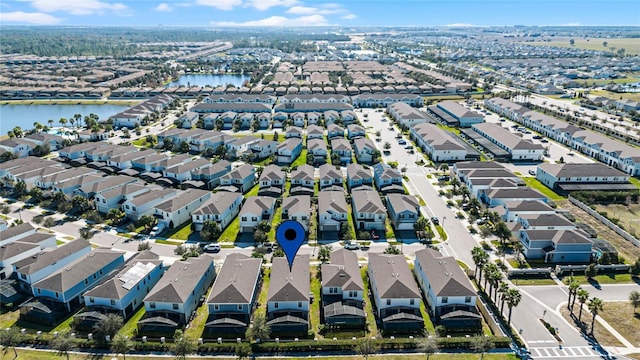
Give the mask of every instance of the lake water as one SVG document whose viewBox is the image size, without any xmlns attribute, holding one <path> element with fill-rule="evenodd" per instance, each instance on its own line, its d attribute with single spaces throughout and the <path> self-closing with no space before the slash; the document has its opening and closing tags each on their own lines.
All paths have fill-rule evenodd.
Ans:
<svg viewBox="0 0 640 360">
<path fill-rule="evenodd" d="M 95 105 L 60 105 L 38 104 L 8 104 L 6 105 L 0 105 L 0 135 L 4 135 L 16 126 L 20 126 L 24 130 L 33 128 L 33 123 L 38 122 L 49 127 L 48 120 L 50 119 L 54 120 L 53 126 L 56 127 L 60 126 L 58 120 L 63 117 L 68 119 L 73 117 L 74 114 L 79 113 L 83 117 L 92 113 L 98 115 L 100 119 L 105 119 L 130 107 L 123 105 L 103 104 Z"/>
<path fill-rule="evenodd" d="M 243 83 L 251 78 L 249 75 L 230 75 L 208 74 L 194 74 L 192 75 L 183 75 L 176 81 L 169 83 L 166 87 L 189 86 L 198 86 L 203 87 L 208 86 L 215 87 L 230 84 L 234 85 L 236 87 L 241 87 Z"/>
</svg>

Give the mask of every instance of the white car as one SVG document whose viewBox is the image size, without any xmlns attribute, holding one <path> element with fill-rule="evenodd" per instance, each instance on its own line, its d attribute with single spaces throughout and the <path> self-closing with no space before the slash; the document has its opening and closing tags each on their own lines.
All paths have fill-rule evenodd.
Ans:
<svg viewBox="0 0 640 360">
<path fill-rule="evenodd" d="M 212 243 L 203 247 L 203 251 L 209 253 L 209 252 L 214 253 L 220 252 L 221 248 L 222 247 L 218 244 L 214 244 Z"/>
<path fill-rule="evenodd" d="M 349 241 L 345 243 L 344 248 L 348 250 L 359 250 L 360 248 L 359 244 L 358 244 L 354 241 Z"/>
</svg>

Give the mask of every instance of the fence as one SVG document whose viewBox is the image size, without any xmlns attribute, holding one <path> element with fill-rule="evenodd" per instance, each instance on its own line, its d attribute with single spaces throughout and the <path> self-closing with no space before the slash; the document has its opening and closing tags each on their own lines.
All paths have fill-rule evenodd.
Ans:
<svg viewBox="0 0 640 360">
<path fill-rule="evenodd" d="M 555 270 L 556 275 L 561 275 L 566 272 L 570 272 L 583 273 L 587 269 L 588 265 L 556 265 Z M 612 265 L 596 265 L 596 269 L 600 272 L 623 272 L 625 273 L 629 271 L 631 265 L 625 264 L 614 264 Z"/>
<path fill-rule="evenodd" d="M 608 219 L 577 199 L 570 196 L 568 198 L 570 202 L 577 206 L 588 213 L 602 223 L 621 236 L 626 240 L 631 242 L 634 246 L 640 247 L 640 241 L 632 235 L 612 222 Z"/>
<path fill-rule="evenodd" d="M 508 272 L 508 277 L 510 278 L 516 276 L 514 277 L 523 276 L 545 276 L 550 277 L 552 272 L 552 268 L 533 268 L 529 269 L 509 269 Z"/>
</svg>

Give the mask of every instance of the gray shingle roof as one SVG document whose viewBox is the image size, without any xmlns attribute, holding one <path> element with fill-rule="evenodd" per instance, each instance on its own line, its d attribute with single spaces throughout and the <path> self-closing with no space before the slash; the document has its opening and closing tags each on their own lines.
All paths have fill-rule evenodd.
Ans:
<svg viewBox="0 0 640 360">
<path fill-rule="evenodd" d="M 322 264 L 321 268 L 322 276 L 322 287 L 341 287 L 345 291 L 363 291 L 364 287 L 358 264 L 357 254 L 343 248 L 332 252 L 331 255 L 331 264 Z"/>
<path fill-rule="evenodd" d="M 67 257 L 68 257 L 84 248 L 91 247 L 91 245 L 87 240 L 77 239 L 55 249 L 48 249 L 33 256 L 19 261 L 14 264 L 18 272 L 27 275 L 29 275 L 49 266 Z"/>
<path fill-rule="evenodd" d="M 198 281 L 202 278 L 213 262 L 213 258 L 206 254 L 199 257 L 195 257 L 190 258 L 186 261 L 176 261 L 151 290 L 144 300 L 146 302 L 184 303 L 188 298 L 194 289 Z"/>
<path fill-rule="evenodd" d="M 251 302 L 261 271 L 262 260 L 257 258 L 252 258 L 245 255 L 235 253 L 227 256 L 223 265 L 217 276 L 207 303 L 225 303 L 234 304 Z"/>
<path fill-rule="evenodd" d="M 421 298 L 419 290 L 407 263 L 403 255 L 394 255 L 373 253 L 369 255 L 369 271 L 375 279 L 378 294 L 380 298 L 385 299 L 390 298 L 394 299 L 405 298 Z"/>
<path fill-rule="evenodd" d="M 199 207 L 194 211 L 193 211 L 192 215 L 198 215 L 221 214 L 225 211 L 236 201 L 240 198 L 242 200 L 242 194 L 223 191 L 220 191 L 215 193 Z"/>
<path fill-rule="evenodd" d="M 348 206 L 344 192 L 345 191 L 331 191 L 323 190 L 318 193 L 318 210 L 319 214 L 321 214 L 330 211 L 340 213 L 348 213 Z"/>
<path fill-rule="evenodd" d="M 386 209 L 379 196 L 376 191 L 366 191 L 357 191 L 352 193 L 352 202 L 355 209 L 358 213 L 386 214 Z"/>
<path fill-rule="evenodd" d="M 417 259 L 425 273 L 436 296 L 453 296 L 460 297 L 475 296 L 476 292 L 469 280 L 454 258 L 444 256 L 436 250 L 430 249 L 421 249 L 415 253 Z"/>
<path fill-rule="evenodd" d="M 270 278 L 270 284 L 268 292 L 268 302 L 285 301 L 309 301 L 310 282 L 309 255 L 299 255 L 295 257 L 291 271 L 285 257 L 274 257 L 272 267 Z"/>
</svg>

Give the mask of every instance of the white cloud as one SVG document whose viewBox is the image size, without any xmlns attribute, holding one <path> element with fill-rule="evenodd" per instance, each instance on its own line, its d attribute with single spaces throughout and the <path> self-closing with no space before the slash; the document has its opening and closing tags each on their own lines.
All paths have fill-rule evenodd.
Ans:
<svg viewBox="0 0 640 360">
<path fill-rule="evenodd" d="M 120 12 L 123 14 L 128 12 L 128 7 L 121 3 L 110 3 L 97 0 L 30 0 L 31 6 L 40 11 L 48 13 L 55 12 L 66 12 L 75 15 L 89 15 L 95 13 L 101 13 L 105 11 L 113 11 Z"/>
<path fill-rule="evenodd" d="M 173 10 L 172 9 L 169 4 L 165 3 L 161 3 L 154 9 L 157 11 L 165 12 L 169 12 Z"/>
<path fill-rule="evenodd" d="M 329 14 L 345 13 L 346 11 L 341 5 L 333 3 L 328 3 L 322 4 L 314 7 L 304 6 L 294 6 L 288 9 L 285 13 L 303 15 L 320 14 L 324 15 Z"/>
<path fill-rule="evenodd" d="M 343 16 L 342 15 L 341 19 L 350 20 L 357 18 L 358 17 L 354 14 L 348 14 Z"/>
<path fill-rule="evenodd" d="M 261 11 L 267 10 L 273 7 L 281 6 L 284 7 L 289 7 L 294 5 L 299 2 L 296 0 L 247 0 L 246 5 L 254 8 Z"/>
<path fill-rule="evenodd" d="M 31 13 L 20 11 L 16 11 L 14 12 L 0 12 L 0 23 L 19 24 L 51 25 L 59 23 L 61 19 L 48 14 L 43 13 L 39 12 L 31 12 Z"/>
<path fill-rule="evenodd" d="M 214 7 L 221 10 L 232 10 L 234 7 L 242 5 L 242 0 L 196 0 L 196 3 L 200 5 L 209 6 Z"/>
<path fill-rule="evenodd" d="M 321 15 L 310 15 L 308 16 L 303 16 L 296 18 L 289 18 L 281 16 L 273 16 L 263 19 L 244 22 L 234 22 L 230 21 L 216 22 L 212 22 L 212 25 L 219 26 L 242 27 L 283 27 L 290 26 L 294 27 L 307 26 L 326 26 L 330 25 L 325 17 Z"/>
</svg>

